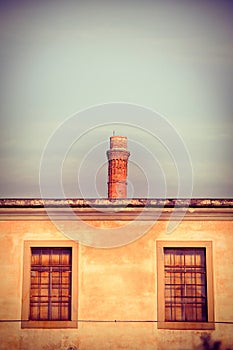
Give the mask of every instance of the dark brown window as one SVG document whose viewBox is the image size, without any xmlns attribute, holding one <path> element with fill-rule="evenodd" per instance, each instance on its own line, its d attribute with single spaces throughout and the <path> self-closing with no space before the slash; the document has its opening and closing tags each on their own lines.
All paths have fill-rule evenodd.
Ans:
<svg viewBox="0 0 233 350">
<path fill-rule="evenodd" d="M 71 291 L 72 269 L 72 248 L 59 248 L 31 247 L 31 269 L 30 292 L 30 305 L 29 320 L 40 321 L 40 320 L 51 321 L 64 321 L 71 320 Z"/>
<path fill-rule="evenodd" d="M 164 248 L 164 262 L 165 284 L 165 321 L 178 321 L 201 322 L 207 322 L 207 305 L 206 282 L 206 255 L 205 248 Z"/>
<path fill-rule="evenodd" d="M 158 328 L 165 329 L 214 329 L 214 302 L 212 245 L 212 241 L 163 241 L 157 240 L 157 292 Z"/>
</svg>

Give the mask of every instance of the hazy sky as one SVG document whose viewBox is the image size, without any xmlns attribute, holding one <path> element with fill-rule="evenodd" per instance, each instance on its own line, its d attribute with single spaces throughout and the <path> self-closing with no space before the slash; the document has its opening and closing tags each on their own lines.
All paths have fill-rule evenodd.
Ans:
<svg viewBox="0 0 233 350">
<path fill-rule="evenodd" d="M 0 197 L 40 197 L 39 175 L 42 152 L 48 149 L 47 143 L 53 132 L 61 132 L 55 149 L 51 148 L 48 154 L 53 165 L 63 154 L 60 149 L 66 150 L 66 157 L 56 164 L 62 164 L 62 179 L 65 195 L 69 197 L 87 197 L 106 196 L 106 153 L 109 137 L 113 130 L 128 137 L 131 154 L 129 168 L 129 196 L 138 197 L 176 196 L 179 178 L 185 187 L 185 176 L 190 178 L 185 157 L 179 151 L 178 143 L 170 144 L 171 139 L 182 138 L 190 156 L 193 172 L 193 197 L 233 197 L 232 141 L 233 129 L 233 1 L 178 0 L 144 1 L 21 1 L 0 1 L 0 92 L 0 116 L 1 120 L 0 139 Z M 43 180 L 50 196 L 56 196 L 57 192 L 53 185 L 56 170 L 51 166 L 47 182 Z M 152 111 L 156 111 L 171 129 L 161 126 Z M 129 103 L 121 108 L 116 105 L 105 105 L 114 102 Z M 177 169 L 184 169 L 183 174 L 177 173 Z M 77 139 L 71 140 L 77 131 Z"/>
</svg>

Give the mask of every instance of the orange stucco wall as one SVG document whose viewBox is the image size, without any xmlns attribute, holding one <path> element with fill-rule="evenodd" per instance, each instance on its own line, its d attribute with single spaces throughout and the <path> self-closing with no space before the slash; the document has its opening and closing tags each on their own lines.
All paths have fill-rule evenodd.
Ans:
<svg viewBox="0 0 233 350">
<path fill-rule="evenodd" d="M 134 242 L 118 248 L 100 249 L 79 245 L 78 276 L 78 316 L 80 320 L 108 320 L 112 321 L 147 320 L 157 320 L 157 303 L 156 240 L 209 240 L 213 242 L 215 318 L 216 321 L 226 322 L 233 321 L 232 297 L 233 293 L 233 264 L 232 243 L 233 221 L 183 221 L 171 235 L 166 234 L 166 221 L 157 221 L 144 236 Z M 0 226 L 0 253 L 1 267 L 0 319 L 9 321 L 0 323 L 0 349 L 43 350 L 58 349 L 67 350 L 71 345 L 81 350 L 124 350 L 159 350 L 172 349 L 176 350 L 195 349 L 200 343 L 200 335 L 207 332 L 211 334 L 213 339 L 222 340 L 222 350 L 233 345 L 233 325 L 228 323 L 217 323 L 214 330 L 210 331 L 192 330 L 167 330 L 157 329 L 157 323 L 129 322 L 78 322 L 78 329 L 22 329 L 19 321 L 21 317 L 22 281 L 23 263 L 23 244 L 25 240 L 62 240 L 66 239 L 50 221 L 1 221 Z M 98 226 L 115 226 L 119 223 L 98 221 L 90 224 Z M 143 222 L 134 222 L 135 228 L 140 226 L 143 232 L 147 223 Z"/>
</svg>

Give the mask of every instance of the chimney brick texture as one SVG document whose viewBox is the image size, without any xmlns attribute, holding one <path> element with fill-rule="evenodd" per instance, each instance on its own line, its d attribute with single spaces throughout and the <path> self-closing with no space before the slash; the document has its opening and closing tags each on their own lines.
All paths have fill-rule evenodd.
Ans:
<svg viewBox="0 0 233 350">
<path fill-rule="evenodd" d="M 110 150 L 107 151 L 108 163 L 108 198 L 127 198 L 127 170 L 128 160 L 130 153 L 127 149 L 127 137 L 123 136 L 111 136 L 110 139 Z"/>
</svg>

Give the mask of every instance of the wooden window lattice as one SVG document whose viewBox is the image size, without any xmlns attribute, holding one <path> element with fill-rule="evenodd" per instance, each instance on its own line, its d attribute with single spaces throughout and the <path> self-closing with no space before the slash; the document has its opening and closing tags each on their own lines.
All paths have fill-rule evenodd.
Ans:
<svg viewBox="0 0 233 350">
<path fill-rule="evenodd" d="M 207 322 L 206 270 L 206 263 L 205 248 L 164 248 L 164 254 L 165 262 L 164 266 L 165 276 L 165 321 L 171 321 Z"/>
<path fill-rule="evenodd" d="M 30 313 L 29 320 L 71 320 L 71 278 L 72 268 L 71 264 L 72 260 L 72 252 L 71 248 L 31 248 L 31 272 L 30 295 Z"/>
</svg>

